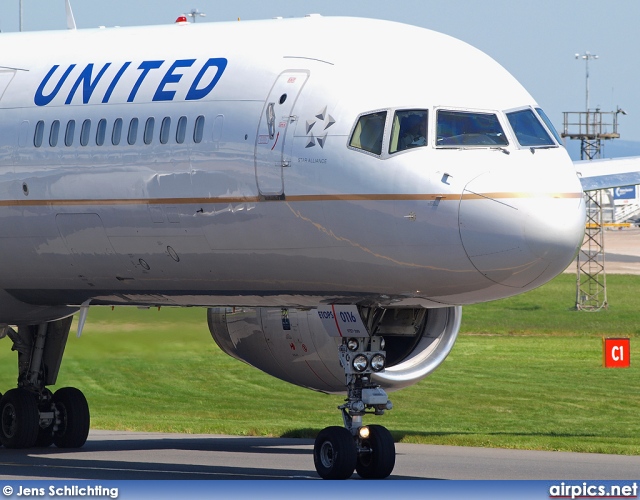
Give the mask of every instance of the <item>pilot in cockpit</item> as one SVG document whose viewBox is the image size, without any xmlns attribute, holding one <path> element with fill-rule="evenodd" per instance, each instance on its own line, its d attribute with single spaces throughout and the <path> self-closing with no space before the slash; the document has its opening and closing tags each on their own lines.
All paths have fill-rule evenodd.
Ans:
<svg viewBox="0 0 640 500">
<path fill-rule="evenodd" d="M 402 150 L 426 145 L 426 120 L 416 114 L 412 114 L 403 118 L 400 129 L 400 137 L 398 145 L 398 150 Z"/>
</svg>

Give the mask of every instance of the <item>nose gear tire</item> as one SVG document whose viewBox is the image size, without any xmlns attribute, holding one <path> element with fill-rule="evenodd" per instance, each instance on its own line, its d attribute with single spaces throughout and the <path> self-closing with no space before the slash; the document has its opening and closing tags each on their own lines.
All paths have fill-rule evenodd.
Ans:
<svg viewBox="0 0 640 500">
<path fill-rule="evenodd" d="M 319 433 L 315 441 L 314 448 L 314 461 L 315 467 L 319 475 L 324 479 L 347 479 L 352 475 L 357 463 L 357 454 L 355 442 L 350 432 L 343 427 L 333 426 L 324 429 Z"/>
<path fill-rule="evenodd" d="M 395 465 L 395 444 L 390 432 L 385 427 L 378 425 L 369 425 L 370 434 L 368 438 L 362 441 L 362 447 L 371 449 L 369 453 L 361 453 L 358 457 L 356 471 L 361 478 L 366 479 L 382 479 L 388 477 L 391 473 Z"/>
</svg>

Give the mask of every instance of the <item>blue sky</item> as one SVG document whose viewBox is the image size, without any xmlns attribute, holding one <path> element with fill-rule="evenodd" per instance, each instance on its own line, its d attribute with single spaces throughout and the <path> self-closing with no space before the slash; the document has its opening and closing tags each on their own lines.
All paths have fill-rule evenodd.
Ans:
<svg viewBox="0 0 640 500">
<path fill-rule="evenodd" d="M 199 22 L 263 19 L 277 16 L 294 17 L 312 13 L 380 18 L 408 23 L 443 32 L 461 39 L 483 50 L 507 68 L 530 91 L 560 130 L 563 111 L 583 111 L 585 107 L 585 62 L 574 58 L 574 54 L 588 51 L 600 57 L 590 63 L 590 103 L 592 108 L 598 106 L 604 111 L 613 111 L 619 106 L 629 114 L 620 118 L 620 132 L 623 140 L 640 141 L 640 2 L 636 0 L 454 0 L 325 0 L 318 2 L 302 0 L 236 0 L 232 2 L 212 0 L 71 0 L 78 28 L 172 23 L 180 13 L 196 8 L 208 15 Z M 66 29 L 64 0 L 23 0 L 23 25 L 25 31 L 59 29 Z M 5 31 L 18 31 L 18 0 L 3 0 L 0 5 L 0 30 Z M 268 50 L 268 43 L 282 43 L 287 33 L 274 33 L 273 40 L 256 40 L 256 50 Z M 400 41 L 389 40 L 398 44 L 398 50 L 415 50 L 417 65 L 422 52 L 427 57 L 427 47 L 406 48 Z M 290 39 L 289 43 L 309 43 Z"/>
</svg>

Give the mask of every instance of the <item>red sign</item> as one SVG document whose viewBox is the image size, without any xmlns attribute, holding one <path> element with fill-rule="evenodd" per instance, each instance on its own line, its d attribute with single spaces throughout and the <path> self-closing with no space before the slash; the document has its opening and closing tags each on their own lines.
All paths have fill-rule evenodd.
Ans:
<svg viewBox="0 0 640 500">
<path fill-rule="evenodd" d="M 603 366 L 607 368 L 626 368 L 630 367 L 630 338 L 603 338 Z"/>
</svg>

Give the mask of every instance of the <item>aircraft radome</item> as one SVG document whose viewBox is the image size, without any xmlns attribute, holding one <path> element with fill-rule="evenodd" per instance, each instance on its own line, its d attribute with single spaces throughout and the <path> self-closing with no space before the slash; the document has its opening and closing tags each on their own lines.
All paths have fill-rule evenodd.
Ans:
<svg viewBox="0 0 640 500">
<path fill-rule="evenodd" d="M 383 413 L 393 407 L 386 393 L 417 383 L 442 363 L 454 345 L 461 321 L 461 306 L 516 295 L 542 285 L 567 268 L 581 242 L 585 224 L 583 186 L 550 121 L 527 91 L 493 59 L 459 40 L 425 29 L 385 21 L 312 15 L 304 18 L 28 33 L 1 33 L 0 38 L 0 275 L 0 336 L 8 336 L 18 354 L 18 384 L 0 399 L 2 445 L 15 448 L 50 445 L 71 449 L 85 444 L 90 420 L 86 399 L 77 388 L 62 388 L 52 394 L 74 313 L 80 311 L 80 331 L 90 306 L 198 306 L 206 308 L 210 334 L 223 351 L 283 380 L 318 391 L 348 395 L 341 409 L 344 425 L 321 430 L 314 448 L 315 467 L 322 478 L 387 477 L 395 465 L 395 446 L 388 429 L 363 423 L 364 415 Z M 628 159 L 614 181 L 599 176 L 599 187 L 628 184 L 639 163 Z M 581 179 L 586 185 L 602 171 Z"/>
</svg>

